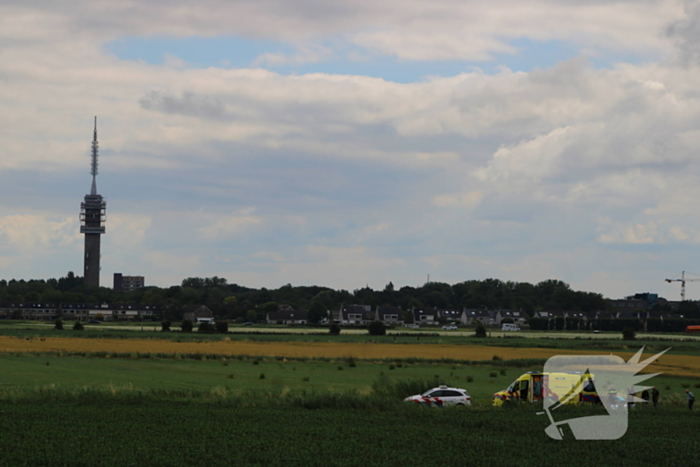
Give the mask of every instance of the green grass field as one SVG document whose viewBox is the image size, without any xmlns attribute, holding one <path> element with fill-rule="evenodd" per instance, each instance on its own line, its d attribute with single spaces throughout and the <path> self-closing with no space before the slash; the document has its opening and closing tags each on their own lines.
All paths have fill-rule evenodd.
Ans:
<svg viewBox="0 0 700 467">
<path fill-rule="evenodd" d="M 510 367 L 508 361 L 466 364 L 419 361 L 260 358 L 243 356 L 230 358 L 117 358 L 26 354 L 0 356 L 0 433 L 0 466 L 33 465 L 168 465 L 453 465 L 524 466 L 559 465 L 571 462 L 600 465 L 694 465 L 696 440 L 700 427 L 700 412 L 687 412 L 682 392 L 688 387 L 700 396 L 700 378 L 658 376 L 648 382 L 661 388 L 661 407 L 640 406 L 630 413 L 629 431 L 621 440 L 594 442 L 550 440 L 544 433 L 548 420 L 535 414 L 542 406 L 490 407 L 491 395 L 528 370 L 541 370 L 541 366 Z M 522 342 L 576 349 L 615 350 L 626 343 L 605 341 L 532 339 L 528 338 L 471 340 L 458 337 L 393 337 L 306 335 L 226 335 L 231 339 L 258 339 L 271 342 L 345 339 L 349 342 L 399 342 L 420 347 L 424 343 L 509 345 Z M 474 402 L 472 408 L 438 410 L 401 402 L 403 398 L 440 383 L 468 389 Z M 82 332 L 27 329 L 13 325 L 0 327 L 0 334 L 24 338 L 58 335 L 99 338 L 105 331 L 87 330 Z M 165 337 L 159 332 L 109 331 L 107 337 Z M 596 413 L 596 407 L 565 407 L 560 414 L 573 417 Z M 221 339 L 225 336 L 171 333 L 167 338 L 191 340 Z M 680 353 L 694 354 L 695 342 L 682 343 Z M 667 343 L 650 342 L 665 349 Z"/>
<path fill-rule="evenodd" d="M 148 399 L 141 401 L 74 401 L 39 404 L 28 401 L 4 405 L 0 410 L 0 431 L 4 434 L 0 447 L 0 465 L 110 466 L 114 465 L 185 466 L 251 465 L 268 466 L 382 466 L 391 465 L 414 466 L 439 465 L 508 466 L 579 465 L 622 466 L 666 466 L 697 465 L 696 439 L 700 427 L 700 414 L 677 408 L 635 410 L 630 416 L 628 432 L 624 438 L 612 441 L 587 442 L 571 440 L 553 441 L 543 433 L 548 419 L 536 415 L 532 407 L 501 410 L 433 410 L 417 407 L 342 409 L 324 408 L 312 410 L 294 407 L 241 407 L 207 403 L 177 403 Z"/>
<path fill-rule="evenodd" d="M 3 369 L 0 379 L 0 399 L 4 395 L 16 398 L 28 397 L 32 392 L 43 391 L 68 392 L 88 389 L 113 393 L 133 394 L 140 393 L 171 392 L 175 394 L 191 393 L 190 398 L 196 399 L 200 393 L 223 393 L 233 397 L 243 394 L 260 393 L 269 397 L 304 391 L 339 394 L 352 393 L 369 394 L 373 386 L 379 384 L 392 384 L 402 381 L 433 381 L 467 389 L 476 405 L 489 405 L 493 393 L 506 388 L 515 378 L 527 371 L 541 370 L 541 367 L 522 368 L 482 365 L 413 364 L 364 361 L 354 361 L 353 366 L 346 360 L 330 361 L 287 361 L 269 358 L 263 359 L 178 360 L 174 359 L 116 359 L 25 355 L 0 357 L 0 364 Z M 670 377 L 661 375 L 649 381 L 663 391 L 665 397 L 673 395 L 679 399 L 686 388 L 700 386 L 700 379 Z M 413 394 L 400 394 L 396 396 L 405 397 Z"/>
</svg>

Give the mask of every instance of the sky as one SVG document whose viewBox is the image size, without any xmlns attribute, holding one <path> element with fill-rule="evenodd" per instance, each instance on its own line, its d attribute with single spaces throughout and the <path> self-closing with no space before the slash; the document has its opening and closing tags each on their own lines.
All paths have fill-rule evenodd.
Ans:
<svg viewBox="0 0 700 467">
<path fill-rule="evenodd" d="M 664 282 L 684 271 L 700 273 L 700 2 L 671 0 L 499 0 L 294 0 L 170 0 L 0 0 L 0 274 L 4 279 L 61 277 L 71 270 L 82 275 L 83 238 L 79 232 L 79 204 L 90 189 L 90 148 L 94 115 L 98 116 L 100 155 L 97 188 L 107 201 L 106 234 L 102 236 L 101 285 L 111 286 L 113 272 L 145 276 L 146 285 L 177 286 L 183 278 L 219 276 L 242 286 L 276 288 L 285 284 L 326 286 L 351 291 L 362 287 L 419 286 L 428 280 L 451 283 L 489 278 L 534 283 L 551 278 L 613 299 L 648 291 L 674 300 L 680 297 L 680 284 Z M 700 283 L 687 283 L 687 298 L 700 299 Z"/>
</svg>

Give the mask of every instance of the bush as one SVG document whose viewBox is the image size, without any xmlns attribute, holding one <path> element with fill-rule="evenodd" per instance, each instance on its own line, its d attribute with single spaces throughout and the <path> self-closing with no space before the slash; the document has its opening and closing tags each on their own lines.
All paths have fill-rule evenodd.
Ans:
<svg viewBox="0 0 700 467">
<path fill-rule="evenodd" d="M 228 333 L 228 322 L 226 321 L 216 321 L 215 324 L 216 331 L 219 333 Z"/>
<path fill-rule="evenodd" d="M 467 375 L 466 380 L 468 383 L 472 383 L 474 380 L 473 376 L 468 376 Z"/>
<path fill-rule="evenodd" d="M 165 332 L 170 331 L 171 322 L 167 320 L 163 320 L 161 324 L 162 326 L 161 331 Z"/>
<path fill-rule="evenodd" d="M 181 324 L 181 331 L 184 332 L 192 332 L 193 326 L 192 322 L 189 320 L 183 320 Z"/>
<path fill-rule="evenodd" d="M 482 325 L 478 325 L 475 330 L 475 337 L 479 337 L 483 338 L 487 337 L 487 335 L 485 327 Z"/>
<path fill-rule="evenodd" d="M 374 321 L 369 324 L 368 330 L 369 328 L 369 334 L 375 336 L 381 336 L 386 335 L 386 328 L 382 322 L 380 321 Z"/>
<path fill-rule="evenodd" d="M 73 330 L 81 331 L 85 328 L 84 327 L 81 321 L 76 320 L 73 326 Z"/>
<path fill-rule="evenodd" d="M 209 322 L 203 322 L 198 325 L 198 332 L 203 333 L 212 333 L 216 330 L 213 324 Z"/>
<path fill-rule="evenodd" d="M 497 372 L 490 372 L 489 375 L 490 377 L 495 378 L 498 376 Z"/>
<path fill-rule="evenodd" d="M 341 329 L 339 325 L 334 323 L 329 326 L 329 333 L 332 335 L 339 335 L 341 331 Z"/>
<path fill-rule="evenodd" d="M 623 335 L 623 340 L 636 340 L 636 333 L 634 328 L 630 327 L 624 329 L 622 333 Z"/>
<path fill-rule="evenodd" d="M 59 330 L 63 330 L 63 321 L 62 319 L 58 319 L 53 323 L 55 324 L 54 329 Z"/>
</svg>

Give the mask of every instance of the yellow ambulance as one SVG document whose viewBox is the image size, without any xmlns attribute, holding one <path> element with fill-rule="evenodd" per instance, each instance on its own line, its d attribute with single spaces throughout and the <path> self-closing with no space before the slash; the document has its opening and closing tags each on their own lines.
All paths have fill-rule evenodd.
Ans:
<svg viewBox="0 0 700 467">
<path fill-rule="evenodd" d="M 595 388 L 593 374 L 587 373 L 583 375 L 578 372 L 557 373 L 529 372 L 518 377 L 507 389 L 494 393 L 491 405 L 500 406 L 507 402 L 526 402 L 533 403 L 548 399 L 554 402 L 562 400 L 573 391 L 580 391 L 578 397 L 571 398 L 568 403 L 577 404 L 583 402 L 589 402 L 594 403 L 599 401 Z"/>
</svg>

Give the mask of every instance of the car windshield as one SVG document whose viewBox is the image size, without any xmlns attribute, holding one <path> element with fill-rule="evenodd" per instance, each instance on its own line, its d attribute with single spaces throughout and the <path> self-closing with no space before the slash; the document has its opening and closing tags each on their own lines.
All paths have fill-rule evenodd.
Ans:
<svg viewBox="0 0 700 467">
<path fill-rule="evenodd" d="M 427 391 L 420 395 L 425 396 L 426 396 L 426 397 L 435 391 L 435 389 L 431 389 Z"/>
</svg>

